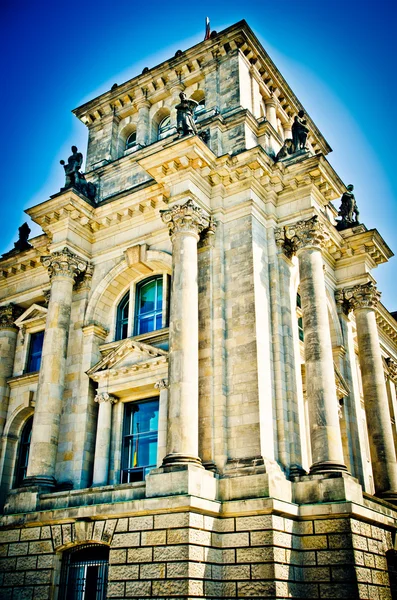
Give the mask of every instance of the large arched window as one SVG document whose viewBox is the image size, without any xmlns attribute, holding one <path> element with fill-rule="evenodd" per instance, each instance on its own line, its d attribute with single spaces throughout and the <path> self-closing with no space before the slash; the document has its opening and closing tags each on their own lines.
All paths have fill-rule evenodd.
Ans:
<svg viewBox="0 0 397 600">
<path fill-rule="evenodd" d="M 26 422 L 23 428 L 18 450 L 18 455 L 16 467 L 15 478 L 15 487 L 20 487 L 22 483 L 26 476 L 27 469 L 28 463 L 32 429 L 33 417 L 32 415 Z"/>
<path fill-rule="evenodd" d="M 106 600 L 109 556 L 109 547 L 102 545 L 89 544 L 91 545 L 78 546 L 69 551 L 65 552 L 63 557 L 60 584 L 60 592 L 59 596 L 60 600 Z"/>
<path fill-rule="evenodd" d="M 140 282 L 126 293 L 121 300 L 117 308 L 115 336 L 116 340 L 124 339 L 131 335 L 141 335 L 164 328 L 168 326 L 168 314 L 170 278 L 165 274 L 161 274 L 144 280 Z M 130 323 L 130 318 L 132 312 L 130 306 L 131 302 L 130 297 L 136 300 L 133 302 L 134 310 L 133 319 Z"/>
</svg>

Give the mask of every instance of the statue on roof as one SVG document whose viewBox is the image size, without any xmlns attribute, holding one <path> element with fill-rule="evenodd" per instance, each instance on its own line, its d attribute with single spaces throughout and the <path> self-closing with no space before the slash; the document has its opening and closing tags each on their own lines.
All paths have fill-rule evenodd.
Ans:
<svg viewBox="0 0 397 600">
<path fill-rule="evenodd" d="M 180 103 L 176 105 L 177 115 L 177 130 L 180 137 L 192 134 L 197 134 L 198 132 L 196 125 L 194 121 L 194 112 L 198 104 L 195 100 L 187 99 L 186 93 L 182 92 L 179 95 L 180 99 Z"/>
<path fill-rule="evenodd" d="M 25 222 L 20 226 L 18 230 L 19 234 L 18 235 L 18 240 L 14 244 L 14 248 L 7 252 L 2 255 L 3 258 L 7 258 L 16 255 L 17 253 L 32 249 L 33 247 L 28 241 L 29 235 L 31 231 L 29 225 Z"/>
<path fill-rule="evenodd" d="M 359 225 L 358 217 L 359 213 L 355 197 L 353 193 L 354 187 L 351 183 L 347 187 L 347 191 L 342 195 L 341 200 L 341 204 L 338 213 L 338 215 L 342 217 L 340 221 L 337 221 L 337 226 L 336 226 L 339 231 L 353 227 Z"/>
<path fill-rule="evenodd" d="M 65 173 L 65 184 L 61 191 L 71 188 L 73 188 L 80 192 L 90 200 L 94 200 L 96 195 L 96 185 L 87 181 L 84 174 L 80 171 L 83 160 L 83 156 L 76 146 L 71 146 L 72 154 L 70 155 L 66 164 L 62 159 L 59 163 L 64 167 Z"/>
<path fill-rule="evenodd" d="M 305 112 L 301 109 L 294 118 L 294 122 L 292 126 L 293 144 L 294 144 L 295 152 L 306 149 L 306 143 L 309 131 L 307 125 L 307 121 L 305 117 Z"/>
</svg>

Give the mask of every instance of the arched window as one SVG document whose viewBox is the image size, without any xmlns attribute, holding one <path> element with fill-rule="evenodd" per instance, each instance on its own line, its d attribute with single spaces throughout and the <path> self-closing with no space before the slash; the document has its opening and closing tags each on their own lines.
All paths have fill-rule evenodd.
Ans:
<svg viewBox="0 0 397 600">
<path fill-rule="evenodd" d="M 136 146 L 136 131 L 133 131 L 127 138 L 126 143 L 126 147 L 125 145 L 126 150 Z"/>
<path fill-rule="evenodd" d="M 32 429 L 33 417 L 32 415 L 26 422 L 23 428 L 18 450 L 18 454 L 15 477 L 15 487 L 19 487 L 22 483 L 26 476 L 27 469 L 28 463 Z"/>
<path fill-rule="evenodd" d="M 170 129 L 171 125 L 170 115 L 166 115 L 159 123 L 158 126 L 158 139 L 162 139 L 168 130 Z"/>
<path fill-rule="evenodd" d="M 196 116 L 200 115 L 205 112 L 206 109 L 205 104 L 205 98 L 204 98 L 199 101 L 198 105 L 195 110 L 195 116 Z"/>
<path fill-rule="evenodd" d="M 118 340 L 125 339 L 128 335 L 128 327 L 129 305 L 129 299 L 130 293 L 128 292 L 123 298 L 119 304 L 117 310 L 116 330 L 116 334 L 115 339 Z"/>
<path fill-rule="evenodd" d="M 169 285 L 170 279 L 168 275 L 164 274 L 145 279 L 136 285 L 135 290 L 130 290 L 124 295 L 117 308 L 115 335 L 116 340 L 124 339 L 131 335 L 140 335 L 161 329 L 168 326 Z M 134 300 L 135 309 L 133 317 L 133 322 L 129 325 L 130 305 L 130 296 L 132 292 Z"/>
<path fill-rule="evenodd" d="M 61 572 L 59 596 L 60 600 L 106 600 L 109 556 L 109 548 L 103 545 L 89 544 L 90 545 L 78 546 L 64 553 Z"/>
<path fill-rule="evenodd" d="M 163 298 L 163 277 L 159 276 L 142 282 L 137 286 L 136 303 L 134 334 L 138 335 L 157 330 L 162 328 Z"/>
</svg>

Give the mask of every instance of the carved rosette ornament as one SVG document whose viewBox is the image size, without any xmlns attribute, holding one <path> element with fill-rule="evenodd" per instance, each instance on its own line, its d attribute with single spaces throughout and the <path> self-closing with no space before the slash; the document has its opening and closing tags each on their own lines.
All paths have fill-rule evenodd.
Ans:
<svg viewBox="0 0 397 600">
<path fill-rule="evenodd" d="M 161 390 L 168 389 L 168 380 L 162 379 L 161 379 L 155 383 L 154 386 L 157 389 L 161 391 Z"/>
<path fill-rule="evenodd" d="M 44 267 L 48 269 L 50 279 L 56 276 L 70 277 L 75 279 L 77 275 L 86 271 L 87 267 L 87 263 L 79 257 L 73 253 L 65 246 L 62 251 L 55 252 L 51 255 L 42 257 L 41 261 Z"/>
<path fill-rule="evenodd" d="M 98 404 L 100 404 L 104 402 L 109 402 L 110 404 L 114 404 L 118 402 L 118 398 L 105 392 L 96 395 L 94 399 Z"/>
<path fill-rule="evenodd" d="M 289 242 L 295 253 L 306 248 L 317 248 L 322 249 L 328 241 L 329 235 L 325 229 L 324 225 L 320 222 L 317 215 L 307 220 L 302 220 L 285 227 L 285 239 Z"/>
<path fill-rule="evenodd" d="M 370 309 L 375 310 L 381 297 L 381 294 L 372 282 L 369 282 L 364 284 L 360 284 L 353 287 L 344 289 L 344 298 L 349 304 L 349 308 L 354 310 L 361 309 Z"/>
<path fill-rule="evenodd" d="M 16 328 L 14 321 L 23 313 L 23 309 L 11 303 L 10 304 L 0 307 L 0 329 L 5 329 Z"/>
<path fill-rule="evenodd" d="M 174 205 L 171 209 L 160 211 L 163 222 L 168 226 L 171 239 L 178 234 L 191 234 L 195 236 L 199 239 L 200 234 L 205 230 L 214 227 L 214 223 L 211 219 L 202 209 L 195 205 L 193 201 L 190 198 L 184 205 Z"/>
</svg>

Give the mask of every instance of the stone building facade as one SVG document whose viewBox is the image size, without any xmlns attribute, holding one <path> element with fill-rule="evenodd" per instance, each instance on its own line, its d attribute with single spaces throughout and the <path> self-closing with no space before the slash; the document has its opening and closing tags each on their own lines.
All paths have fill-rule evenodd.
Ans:
<svg viewBox="0 0 397 600">
<path fill-rule="evenodd" d="M 338 231 L 337 211 L 331 203 L 347 190 L 325 157 L 331 149 L 308 115 L 304 119 L 309 132 L 306 148 L 289 150 L 294 118 L 303 107 L 245 22 L 240 22 L 74 110 L 89 131 L 85 178 L 96 186 L 96 201 L 71 185 L 26 212 L 44 230 L 25 250 L 8 252 L 0 261 L 0 466 L 2 515 L 0 531 L 1 599 L 203 598 L 396 599 L 397 466 L 396 461 L 397 322 L 380 302 L 372 271 L 393 254 L 378 232 L 359 224 Z M 182 92 L 198 103 L 195 113 L 198 135 L 178 134 L 176 110 Z"/>
</svg>

